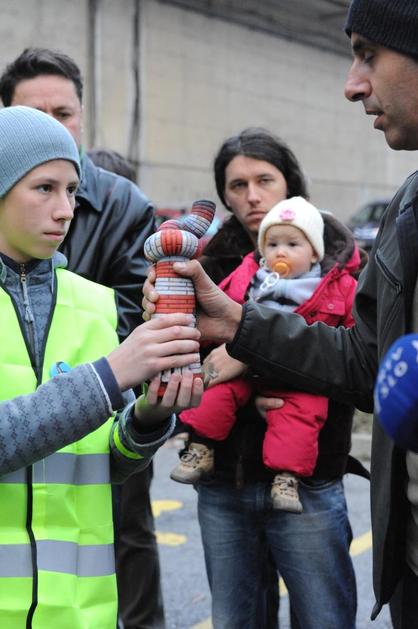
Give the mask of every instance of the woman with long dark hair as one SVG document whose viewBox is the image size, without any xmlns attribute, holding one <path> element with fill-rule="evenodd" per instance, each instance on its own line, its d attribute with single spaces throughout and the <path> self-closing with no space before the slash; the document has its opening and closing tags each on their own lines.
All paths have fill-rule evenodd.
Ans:
<svg viewBox="0 0 418 629">
<path fill-rule="evenodd" d="M 278 399 L 261 400 L 261 415 L 252 399 L 238 414 L 238 419 L 227 440 L 216 442 L 214 450 L 214 472 L 202 476 L 196 484 L 198 495 L 198 512 L 209 582 L 213 599 L 212 618 L 215 629 L 257 629 L 277 626 L 277 607 L 271 594 L 272 589 L 271 564 L 283 577 L 289 591 L 295 618 L 292 625 L 310 629 L 343 627 L 354 629 L 357 603 L 355 577 L 349 551 L 352 534 L 347 512 L 342 477 L 349 470 L 366 475 L 365 470 L 349 456 L 353 408 L 330 400 L 328 418 L 320 434 L 318 460 L 313 476 L 300 481 L 300 496 L 303 506 L 303 514 L 273 511 L 270 496 L 271 473 L 262 462 L 262 444 L 266 428 L 262 409 L 283 403 Z M 308 197 L 306 182 L 295 156 L 283 141 L 264 129 L 250 128 L 227 139 L 219 149 L 214 162 L 215 182 L 220 199 L 231 215 L 205 249 L 201 261 L 211 278 L 218 283 L 239 265 L 246 254 L 255 249 L 260 222 L 270 209 L 285 198 L 296 196 Z M 335 264 L 346 265 L 356 252 L 352 234 L 330 213 L 323 213 L 325 252 L 320 275 L 326 275 Z M 223 346 L 211 351 L 204 361 L 210 386 L 240 375 L 243 365 L 230 357 Z M 200 450 L 191 448 L 179 463 L 191 470 L 202 463 Z"/>
</svg>

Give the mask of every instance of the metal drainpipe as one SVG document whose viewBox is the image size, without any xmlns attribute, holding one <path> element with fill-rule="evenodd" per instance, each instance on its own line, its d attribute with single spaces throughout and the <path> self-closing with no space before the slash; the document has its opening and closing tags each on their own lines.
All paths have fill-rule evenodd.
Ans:
<svg viewBox="0 0 418 629">
<path fill-rule="evenodd" d="M 88 39 L 87 50 L 88 54 L 87 65 L 87 72 L 89 92 L 88 107 L 88 146 L 92 147 L 96 146 L 100 114 L 98 104 L 98 17 L 100 0 L 88 0 Z"/>
<path fill-rule="evenodd" d="M 132 116 L 129 137 L 129 143 L 128 158 L 136 167 L 138 172 L 140 157 L 139 145 L 140 139 L 141 106 L 140 63 L 140 48 L 141 10 L 141 0 L 134 0 L 133 11 L 134 11 L 133 22 L 133 38 L 132 57 L 133 95 L 133 101 Z"/>
</svg>

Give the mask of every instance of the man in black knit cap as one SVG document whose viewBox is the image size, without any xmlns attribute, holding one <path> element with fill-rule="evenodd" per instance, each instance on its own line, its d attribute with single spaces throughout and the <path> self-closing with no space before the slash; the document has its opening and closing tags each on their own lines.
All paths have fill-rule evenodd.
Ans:
<svg viewBox="0 0 418 629">
<path fill-rule="evenodd" d="M 360 277 L 354 310 L 355 326 L 350 329 L 329 327 L 321 323 L 308 327 L 303 319 L 292 313 L 276 312 L 250 302 L 240 306 L 230 300 L 210 283 L 195 260 L 177 271 L 193 279 L 200 308 L 198 324 L 204 338 L 225 342 L 231 356 L 256 371 L 296 387 L 350 403 L 369 413 L 373 408 L 373 391 L 379 362 L 395 339 L 408 332 L 418 331 L 418 171 L 410 176 L 394 196 L 383 218 L 368 265 Z M 394 150 L 418 150 L 418 0 L 352 0 L 344 29 L 350 38 L 354 59 L 346 80 L 345 95 L 352 102 L 362 101 L 366 114 L 374 117 L 374 128 L 384 132 L 387 144 Z M 373 428 L 371 471 L 371 496 L 373 547 L 373 577 L 376 602 L 371 618 L 376 618 L 383 604 L 390 602 L 396 593 L 396 627 L 403 629 L 418 629 L 418 455 L 397 446 L 375 420 Z M 150 286 L 154 276 L 151 271 L 143 292 L 152 302 L 158 297 Z M 152 303 L 144 299 L 148 315 L 153 311 Z"/>
<path fill-rule="evenodd" d="M 418 150 L 418 2 L 409 0 L 354 0 L 350 7 L 345 29 L 351 39 L 354 61 L 346 82 L 345 95 L 350 101 L 361 101 L 367 114 L 375 117 L 374 128 L 384 132 L 387 144 L 394 150 Z M 381 604 L 390 598 L 398 580 L 398 587 L 391 610 L 395 626 L 404 629 L 418 628 L 418 454 L 398 449 L 375 422 L 374 430 L 372 469 L 372 509 L 374 545 L 374 583 L 378 602 L 374 612 L 375 617 Z M 393 302 L 393 321 L 386 323 L 383 317 L 377 325 L 378 350 L 380 357 L 393 339 L 405 332 L 418 330 L 417 274 L 418 238 L 417 226 L 418 210 L 418 179 L 415 173 L 406 182 L 390 204 L 374 252 L 373 266 L 367 276 L 379 273 L 386 279 L 386 295 L 381 297 L 386 307 L 390 307 L 390 289 L 398 296 Z M 374 289 L 379 280 L 374 279 Z"/>
</svg>

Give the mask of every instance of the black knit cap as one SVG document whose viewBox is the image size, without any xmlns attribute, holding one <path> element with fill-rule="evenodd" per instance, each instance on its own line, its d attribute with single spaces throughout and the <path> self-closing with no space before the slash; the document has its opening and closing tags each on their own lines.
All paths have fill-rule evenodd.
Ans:
<svg viewBox="0 0 418 629">
<path fill-rule="evenodd" d="M 378 44 L 402 53 L 418 57 L 418 0 L 352 0 L 345 26 L 345 31 L 349 37 L 354 32 Z"/>
</svg>

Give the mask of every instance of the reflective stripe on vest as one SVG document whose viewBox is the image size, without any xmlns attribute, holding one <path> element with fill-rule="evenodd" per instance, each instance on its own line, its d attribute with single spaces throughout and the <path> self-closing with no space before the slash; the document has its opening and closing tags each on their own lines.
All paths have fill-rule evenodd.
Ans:
<svg viewBox="0 0 418 629">
<path fill-rule="evenodd" d="M 49 540 L 37 541 L 38 561 L 38 569 L 51 572 L 64 573 L 81 577 L 95 577 L 113 574 L 115 567 L 113 544 L 90 546 L 81 546 L 75 543 Z M 11 544 L 0 546 L 0 577 L 32 577 L 33 572 L 32 567 L 31 550 L 29 544 Z"/>
<path fill-rule="evenodd" d="M 80 456 L 64 452 L 57 452 L 42 460 L 37 462 L 33 466 L 33 483 L 66 484 L 81 485 L 110 483 L 108 461 L 108 454 L 95 454 Z M 24 468 L 0 477 L 0 485 L 6 483 L 26 483 L 26 470 Z"/>
<path fill-rule="evenodd" d="M 109 464 L 109 436 L 112 423 L 112 418 L 94 432 L 32 466 L 32 511 L 31 528 L 36 544 L 38 586 L 36 594 L 37 604 L 31 626 L 35 629 L 49 627 L 64 629 L 113 629 L 116 625 L 116 590 L 113 549 L 113 529 Z M 50 365 L 63 360 L 71 366 L 96 359 L 109 353 L 118 343 L 115 330 L 117 318 L 113 291 L 93 283 L 62 269 L 57 269 L 57 298 L 44 355 L 43 381 L 48 380 Z M 26 626 L 26 617 L 33 600 L 32 585 L 33 566 L 30 541 L 25 525 L 27 513 L 26 469 L 0 477 L 1 518 L 0 522 L 0 628 L 6 629 Z M 36 387 L 36 379 L 13 305 L 8 295 L 0 288 L 0 307 L 2 318 L 0 329 L 0 400 L 33 391 Z"/>
</svg>

